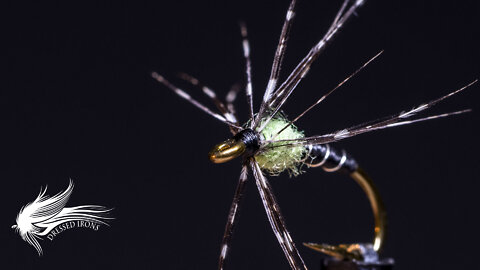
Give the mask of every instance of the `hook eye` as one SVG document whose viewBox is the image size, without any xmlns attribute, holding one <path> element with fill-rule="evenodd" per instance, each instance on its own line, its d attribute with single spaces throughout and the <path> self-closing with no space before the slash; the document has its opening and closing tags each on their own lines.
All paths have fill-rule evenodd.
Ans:
<svg viewBox="0 0 480 270">
<path fill-rule="evenodd" d="M 210 160 L 214 163 L 223 163 L 231 160 L 241 155 L 245 152 L 246 146 L 241 140 L 230 139 L 218 144 L 210 151 L 208 155 Z"/>
</svg>

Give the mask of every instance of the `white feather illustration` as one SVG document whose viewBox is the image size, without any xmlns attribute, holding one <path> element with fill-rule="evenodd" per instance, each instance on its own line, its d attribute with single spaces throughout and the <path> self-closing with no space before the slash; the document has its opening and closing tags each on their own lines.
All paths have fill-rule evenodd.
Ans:
<svg viewBox="0 0 480 270">
<path fill-rule="evenodd" d="M 74 185 L 71 179 L 66 190 L 51 197 L 46 195 L 47 187 L 42 191 L 40 188 L 40 193 L 34 201 L 22 207 L 16 218 L 16 225 L 11 226 L 21 235 L 22 239 L 34 247 L 40 256 L 44 253 L 37 239 L 41 239 L 57 226 L 63 223 L 73 221 L 87 221 L 107 225 L 106 220 L 114 219 L 108 215 L 112 209 L 96 205 L 85 205 L 73 207 L 65 207 L 72 193 Z"/>
</svg>

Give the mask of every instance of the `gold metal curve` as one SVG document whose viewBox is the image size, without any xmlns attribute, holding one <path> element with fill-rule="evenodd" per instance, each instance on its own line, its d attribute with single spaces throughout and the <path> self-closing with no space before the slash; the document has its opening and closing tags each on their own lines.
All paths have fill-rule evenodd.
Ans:
<svg viewBox="0 0 480 270">
<path fill-rule="evenodd" d="M 359 168 L 354 172 L 349 175 L 359 184 L 366 194 L 370 202 L 372 210 L 374 215 L 375 223 L 373 249 L 378 253 L 383 246 L 385 237 L 386 229 L 386 213 L 384 205 L 379 193 L 376 187 L 370 177 L 360 168 Z"/>
<path fill-rule="evenodd" d="M 245 152 L 246 146 L 241 140 L 230 139 L 216 145 L 208 154 L 210 160 L 214 163 L 223 163 L 231 160 L 241 155 Z"/>
<path fill-rule="evenodd" d="M 386 229 L 386 213 L 383 202 L 377 189 L 373 182 L 361 168 L 357 168 L 357 170 L 350 174 L 350 177 L 355 180 L 366 194 L 369 200 L 373 213 L 375 221 L 374 238 L 371 248 L 378 254 L 381 250 L 384 244 Z M 304 245 L 312 249 L 340 259 L 355 260 L 364 261 L 363 247 L 362 244 L 350 244 L 330 245 L 326 244 L 304 243 Z"/>
</svg>

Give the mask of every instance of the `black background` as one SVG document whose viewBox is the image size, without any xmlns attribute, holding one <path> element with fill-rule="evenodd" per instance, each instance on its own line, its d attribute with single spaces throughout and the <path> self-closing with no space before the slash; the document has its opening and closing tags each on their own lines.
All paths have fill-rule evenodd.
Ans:
<svg viewBox="0 0 480 270">
<path fill-rule="evenodd" d="M 150 78 L 149 74 L 153 69 L 175 80 L 176 72 L 183 71 L 195 75 L 223 96 L 233 83 L 245 81 L 238 21 L 243 20 L 248 24 L 252 52 L 255 105 L 257 109 L 267 81 L 273 55 L 289 1 L 98 1 L 94 3 L 63 1 L 45 3 L 18 1 L 2 4 L 2 67 L 0 110 L 2 145 L 0 178 L 2 182 L 0 238 L 3 269 L 215 269 L 226 217 L 239 174 L 239 160 L 220 165 L 211 164 L 205 156 L 211 146 L 227 138 L 230 134 L 225 126 L 182 100 Z M 283 109 L 293 117 L 380 50 L 385 50 L 384 54 L 322 104 L 297 123 L 309 135 L 325 133 L 407 109 L 460 87 L 479 77 L 479 1 L 411 1 L 369 1 L 321 56 Z M 335 144 L 354 155 L 376 182 L 384 198 L 389 215 L 389 233 L 383 256 L 395 257 L 398 269 L 478 269 L 478 160 L 479 84 L 429 110 L 430 115 L 472 107 L 473 113 L 358 136 Z M 301 246 L 304 241 L 335 243 L 367 242 L 371 240 L 373 222 L 368 202 L 358 186 L 347 177 L 325 173 L 318 168 L 292 179 L 285 175 L 270 178 L 290 231 L 310 269 L 318 269 L 321 255 Z M 71 177 L 76 185 L 68 205 L 96 204 L 114 207 L 115 222 L 99 230 L 73 229 L 62 233 L 53 241 L 41 241 L 45 254 L 42 258 L 10 228 L 20 208 L 35 198 L 41 186 L 48 185 L 50 195 L 65 189 Z M 255 187 L 251 180 L 227 262 L 230 269 L 288 269 L 288 264 L 271 231 Z M 326 30 L 342 1 L 300 1 L 285 60 L 283 78 Z M 246 102 L 242 94 L 236 102 L 242 121 L 246 120 Z M 194 87 L 190 92 L 206 104 L 212 104 Z"/>
</svg>

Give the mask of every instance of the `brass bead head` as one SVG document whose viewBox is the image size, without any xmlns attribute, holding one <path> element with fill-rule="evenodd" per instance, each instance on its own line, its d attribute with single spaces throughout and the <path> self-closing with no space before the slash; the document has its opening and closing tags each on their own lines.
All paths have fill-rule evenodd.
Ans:
<svg viewBox="0 0 480 270">
<path fill-rule="evenodd" d="M 240 140 L 230 139 L 225 141 L 214 146 L 212 150 L 208 153 L 209 159 L 214 163 L 223 163 L 231 160 L 238 157 L 244 153 L 246 148 L 245 144 Z"/>
</svg>

